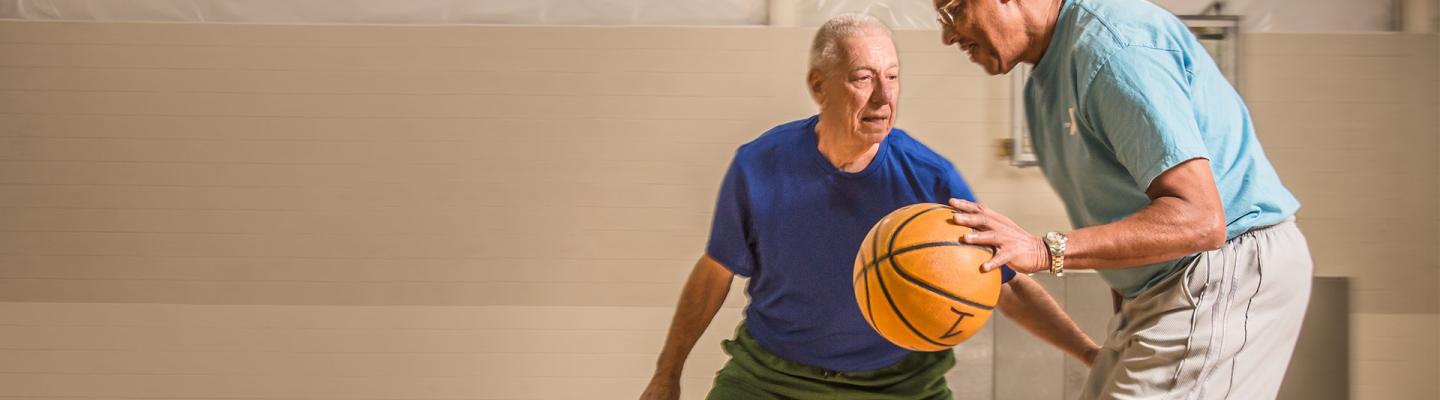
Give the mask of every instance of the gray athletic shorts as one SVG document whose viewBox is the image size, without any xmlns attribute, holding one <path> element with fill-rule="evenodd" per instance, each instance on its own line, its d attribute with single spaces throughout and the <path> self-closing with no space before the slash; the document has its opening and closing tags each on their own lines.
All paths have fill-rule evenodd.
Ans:
<svg viewBox="0 0 1440 400">
<path fill-rule="evenodd" d="M 1276 225 L 1252 230 L 1225 243 L 1222 248 L 1200 254 L 1183 268 L 1126 303 L 1110 322 L 1105 343 L 1095 360 L 1080 399 L 1273 399 L 1277 393 L 1295 345 L 1309 299 L 1313 266 L 1305 239 L 1292 218 Z"/>
</svg>

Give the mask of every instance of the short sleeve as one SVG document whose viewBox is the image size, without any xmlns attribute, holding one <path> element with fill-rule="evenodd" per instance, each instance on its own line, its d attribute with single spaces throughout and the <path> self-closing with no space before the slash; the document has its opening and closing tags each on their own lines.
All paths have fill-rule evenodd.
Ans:
<svg viewBox="0 0 1440 400">
<path fill-rule="evenodd" d="M 1093 129 L 1099 133 L 1110 146 L 1116 158 L 1128 171 L 1141 190 L 1147 190 L 1154 179 L 1176 165 L 1195 158 L 1209 158 L 1196 121 L 1195 111 L 1190 99 L 1190 76 L 1185 55 L 1178 51 L 1131 46 L 1114 53 L 1095 76 L 1085 97 L 1082 111 Z"/>
<path fill-rule="evenodd" d="M 754 236 L 751 229 L 752 225 L 751 216 L 744 175 L 737 158 L 728 169 L 721 186 L 714 212 L 710 235 L 706 250 L 707 255 L 737 275 L 749 277 L 754 271 L 756 257 L 754 253 Z"/>
<path fill-rule="evenodd" d="M 944 179 L 947 198 L 939 201 L 941 204 L 948 202 L 948 198 L 955 198 L 975 202 L 979 201 L 978 200 L 966 183 L 961 175 L 955 168 L 951 167 L 947 171 Z M 1007 266 L 1001 266 L 1002 284 L 1007 283 L 1015 276 L 1015 272 Z"/>
<path fill-rule="evenodd" d="M 952 166 L 946 170 L 943 180 L 944 187 L 941 188 L 942 199 L 938 199 L 937 203 L 946 204 L 950 198 L 960 199 L 974 202 L 976 199 L 968 185 L 956 169 Z"/>
</svg>

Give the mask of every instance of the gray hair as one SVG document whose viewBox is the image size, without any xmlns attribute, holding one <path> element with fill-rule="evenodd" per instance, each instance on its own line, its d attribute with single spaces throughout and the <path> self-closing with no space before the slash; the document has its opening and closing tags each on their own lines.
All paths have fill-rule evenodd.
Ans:
<svg viewBox="0 0 1440 400">
<path fill-rule="evenodd" d="M 845 13 L 832 18 L 820 27 L 813 40 L 810 51 L 809 64 L 810 68 L 827 71 L 839 62 L 841 47 L 839 42 L 846 38 L 874 33 L 884 33 L 887 37 L 892 35 L 891 29 L 878 19 L 870 15 L 858 13 Z"/>
</svg>

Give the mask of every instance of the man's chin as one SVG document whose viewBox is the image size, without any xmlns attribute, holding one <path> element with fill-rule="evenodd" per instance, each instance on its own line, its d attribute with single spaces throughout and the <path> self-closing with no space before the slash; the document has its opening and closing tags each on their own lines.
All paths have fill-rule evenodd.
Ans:
<svg viewBox="0 0 1440 400">
<path fill-rule="evenodd" d="M 1005 75 L 1010 73 L 1014 71 L 1019 64 L 1019 61 L 1011 63 L 997 63 L 1000 69 L 998 73 L 993 75 Z"/>
<path fill-rule="evenodd" d="M 883 131 L 875 131 L 867 129 L 860 132 L 863 138 L 869 143 L 873 144 L 878 143 L 884 140 L 890 130 L 887 126 Z"/>
<path fill-rule="evenodd" d="M 987 74 L 991 76 L 999 76 L 1008 74 L 1013 68 L 1013 66 L 1007 67 L 1000 63 L 996 62 L 993 62 L 988 64 L 984 65 L 984 70 L 985 68 Z"/>
<path fill-rule="evenodd" d="M 983 60 L 975 60 L 975 63 L 979 66 L 989 75 L 994 76 L 998 76 L 1007 74 L 1013 70 L 1016 64 L 1007 64 L 994 58 L 987 57 Z"/>
</svg>

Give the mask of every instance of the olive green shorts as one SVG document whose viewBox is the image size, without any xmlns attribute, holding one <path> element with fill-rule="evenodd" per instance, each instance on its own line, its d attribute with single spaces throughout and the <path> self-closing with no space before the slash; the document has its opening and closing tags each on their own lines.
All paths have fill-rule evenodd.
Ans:
<svg viewBox="0 0 1440 400">
<path fill-rule="evenodd" d="M 755 399 L 952 399 L 952 394 L 946 384 L 945 375 L 955 364 L 953 352 L 949 350 L 937 352 L 914 352 L 893 365 L 872 371 L 852 372 L 837 372 L 786 360 L 760 347 L 742 323 L 737 329 L 736 339 L 724 341 L 722 345 L 731 358 L 717 373 L 714 385 L 707 398 L 712 400 Z"/>
</svg>

